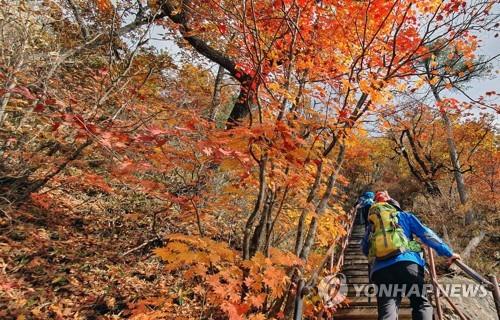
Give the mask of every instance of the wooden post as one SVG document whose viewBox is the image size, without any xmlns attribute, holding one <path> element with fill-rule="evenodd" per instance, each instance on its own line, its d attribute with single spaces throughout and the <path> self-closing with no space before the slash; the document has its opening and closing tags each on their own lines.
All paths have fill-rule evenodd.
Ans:
<svg viewBox="0 0 500 320">
<path fill-rule="evenodd" d="M 439 320 L 443 320 L 443 316 L 439 297 L 440 292 L 436 285 L 437 283 L 437 277 L 435 267 L 434 258 L 434 254 L 432 248 L 428 248 L 430 269 L 431 269 L 430 272 L 433 283 L 434 292 L 435 300 L 436 307 L 437 317 Z"/>
<path fill-rule="evenodd" d="M 497 279 L 495 275 L 493 275 L 493 274 L 489 276 L 489 278 L 493 286 L 492 291 L 494 299 L 497 312 L 497 316 L 500 320 L 500 292 Z"/>
<path fill-rule="evenodd" d="M 295 300 L 294 320 L 300 320 L 302 319 L 303 309 L 303 290 L 305 282 L 302 278 L 298 283 Z"/>
<path fill-rule="evenodd" d="M 334 269 L 334 260 L 335 254 L 335 250 L 336 249 L 332 250 L 332 252 L 330 256 L 329 269 L 330 274 L 333 273 Z"/>
<path fill-rule="evenodd" d="M 446 292 L 439 284 L 434 278 L 433 283 L 433 285 L 439 289 L 443 295 L 446 300 L 456 313 L 459 317 L 462 320 L 470 320 L 470 318 L 463 314 L 457 307 L 453 302 L 448 296 Z"/>
</svg>

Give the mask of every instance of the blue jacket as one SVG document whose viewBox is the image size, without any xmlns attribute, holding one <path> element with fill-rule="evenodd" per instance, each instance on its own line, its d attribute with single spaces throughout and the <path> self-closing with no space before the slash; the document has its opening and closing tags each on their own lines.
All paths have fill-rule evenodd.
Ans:
<svg viewBox="0 0 500 320">
<path fill-rule="evenodd" d="M 367 218 L 369 209 L 374 203 L 374 199 L 373 201 L 375 194 L 372 192 L 366 192 L 358 199 L 357 203 L 358 209 L 358 215 L 360 216 L 360 220 L 362 224 L 366 224 L 367 222 Z"/>
<path fill-rule="evenodd" d="M 436 251 L 438 255 L 448 257 L 452 256 L 453 252 L 448 245 L 443 242 L 441 238 L 436 235 L 432 230 L 420 222 L 419 219 L 410 213 L 399 211 L 399 224 L 402 228 L 406 236 L 409 240 L 413 240 L 413 235 L 416 235 L 423 243 Z M 375 261 L 371 268 L 371 274 L 374 272 L 399 262 L 406 261 L 414 262 L 425 268 L 425 262 L 421 254 L 417 252 L 408 251 L 386 260 Z M 368 257 L 369 247 L 369 240 L 371 232 L 371 227 L 367 225 L 361 245 L 363 253 Z"/>
<path fill-rule="evenodd" d="M 366 192 L 361 196 L 360 196 L 357 202 L 360 208 L 366 207 L 367 206 L 371 206 L 374 202 L 373 198 L 374 200 L 375 194 L 372 192 Z"/>
</svg>

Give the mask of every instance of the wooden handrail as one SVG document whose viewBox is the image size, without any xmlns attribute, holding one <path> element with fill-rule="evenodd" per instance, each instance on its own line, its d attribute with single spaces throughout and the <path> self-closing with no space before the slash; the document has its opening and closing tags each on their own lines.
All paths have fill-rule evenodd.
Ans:
<svg viewBox="0 0 500 320">
<path fill-rule="evenodd" d="M 312 274 L 309 280 L 305 283 L 304 279 L 300 279 L 298 284 L 296 298 L 295 296 L 294 316 L 293 320 L 298 320 L 302 319 L 303 307 L 303 298 L 310 290 L 314 284 L 321 271 L 326 265 L 329 259 L 332 267 L 335 253 L 335 247 L 339 244 L 336 240 L 330 247 L 322 261 L 316 270 Z M 352 231 L 356 217 L 357 210 L 357 206 L 354 206 L 349 213 L 350 218 L 346 224 L 347 229 L 347 233 L 343 237 L 339 239 L 341 242 L 341 247 L 340 254 L 338 258 L 336 266 L 336 270 L 339 270 L 343 263 L 343 256 L 348 243 L 349 238 L 352 232 Z"/>
<path fill-rule="evenodd" d="M 493 284 L 473 269 L 460 260 L 455 260 L 454 263 L 456 265 L 462 270 L 471 278 L 481 285 L 485 285 L 490 291 L 494 288 Z"/>
<path fill-rule="evenodd" d="M 330 258 L 335 255 L 335 248 L 338 244 L 338 242 L 334 242 L 330 247 L 324 257 L 320 264 L 312 274 L 310 278 L 304 287 L 305 290 L 309 290 L 311 286 L 313 286 L 322 269 L 324 269 L 329 258 L 332 264 L 331 269 L 332 269 L 333 265 L 332 261 L 335 259 Z M 352 232 L 352 228 L 353 228 L 356 215 L 356 207 L 354 207 L 349 214 L 350 215 L 350 219 L 347 226 L 347 233 L 341 239 L 341 248 L 339 258 L 337 261 L 336 270 L 339 270 L 343 261 L 343 255 L 348 243 L 348 240 Z"/>
<path fill-rule="evenodd" d="M 448 303 L 456 313 L 459 317 L 462 320 L 471 320 L 470 318 L 463 314 L 453 302 L 447 294 L 446 292 L 437 281 L 436 279 L 432 279 L 433 285 L 437 290 L 443 294 L 443 296 Z"/>
<path fill-rule="evenodd" d="M 488 280 L 473 269 L 460 260 L 455 260 L 454 263 L 456 265 L 462 270 L 471 278 L 481 285 L 485 286 L 489 291 L 491 291 L 493 296 L 498 318 L 500 320 L 500 291 L 498 282 L 495 275 L 490 276 L 491 281 Z"/>
<path fill-rule="evenodd" d="M 435 267 L 434 256 L 433 250 L 430 248 L 428 248 L 427 253 L 428 253 L 430 272 L 429 272 L 431 279 L 433 283 L 434 292 L 434 296 L 436 308 L 437 316 L 438 320 L 443 320 L 443 315 L 441 307 L 441 305 L 439 297 L 439 289 L 437 283 L 437 275 Z"/>
<path fill-rule="evenodd" d="M 500 320 L 500 293 L 499 286 L 497 280 L 495 276 L 490 277 L 491 281 L 488 280 L 473 269 L 460 260 L 454 260 L 454 264 L 458 266 L 467 275 L 474 280 L 479 284 L 484 286 L 490 291 L 492 291 L 496 308 L 498 317 Z M 428 248 L 430 264 L 431 270 L 429 271 L 435 292 L 436 299 L 436 303 L 438 310 L 438 317 L 440 310 L 438 292 L 441 292 L 450 306 L 454 309 L 457 315 L 463 320 L 470 320 L 470 318 L 464 315 L 457 307 L 446 293 L 437 280 L 437 276 L 435 272 L 434 265 L 433 252 L 432 248 Z"/>
<path fill-rule="evenodd" d="M 339 258 L 337 261 L 336 270 L 341 270 L 339 269 L 343 266 L 344 260 L 344 254 L 346 249 L 349 242 L 349 239 L 352 233 L 352 229 L 353 229 L 357 214 L 357 206 L 354 206 L 349 214 L 351 215 L 347 231 L 347 234 L 344 236 L 342 244 L 340 253 Z"/>
</svg>

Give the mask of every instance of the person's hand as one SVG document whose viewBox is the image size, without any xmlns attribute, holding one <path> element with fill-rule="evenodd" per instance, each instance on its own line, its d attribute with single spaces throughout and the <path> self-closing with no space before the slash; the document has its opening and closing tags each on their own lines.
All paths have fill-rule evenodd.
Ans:
<svg viewBox="0 0 500 320">
<path fill-rule="evenodd" d="M 447 259 L 447 264 L 449 265 L 454 264 L 452 263 L 456 260 L 460 260 L 461 258 L 459 254 L 453 253 L 454 254 Z"/>
</svg>

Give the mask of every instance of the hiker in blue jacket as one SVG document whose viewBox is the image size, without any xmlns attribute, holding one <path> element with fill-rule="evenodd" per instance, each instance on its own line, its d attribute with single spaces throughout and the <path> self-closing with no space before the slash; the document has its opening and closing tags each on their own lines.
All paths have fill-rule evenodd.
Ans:
<svg viewBox="0 0 500 320">
<path fill-rule="evenodd" d="M 374 202 L 375 195 L 374 192 L 368 191 L 369 192 L 364 192 L 359 198 L 356 204 L 358 212 L 358 216 L 362 225 L 367 223 L 367 218 L 369 209 Z"/>
<path fill-rule="evenodd" d="M 373 262 L 370 273 L 370 279 L 377 289 L 378 320 L 398 320 L 398 313 L 403 294 L 408 296 L 412 310 L 412 320 L 432 320 L 432 306 L 427 298 L 424 288 L 424 272 L 425 262 L 419 250 L 409 244 L 407 248 L 387 258 L 381 259 L 372 257 Z M 456 259 L 460 259 L 459 255 L 454 253 L 433 231 L 423 224 L 413 214 L 405 212 L 398 208 L 393 210 L 398 214 L 393 214 L 397 220 L 397 227 L 401 229 L 409 243 L 415 243 L 412 236 L 416 235 L 423 243 L 436 251 L 438 255 L 447 257 L 450 264 Z M 364 237 L 361 244 L 363 253 L 369 257 L 373 250 L 374 233 L 372 236 L 373 228 L 367 224 Z M 385 206 L 389 205 L 391 199 L 387 192 L 377 192 L 374 207 L 378 203 Z M 372 221 L 377 222 L 377 219 L 381 219 L 379 214 Z M 380 290 L 384 286 L 393 290 Z M 398 286 L 400 290 L 394 290 Z"/>
</svg>

